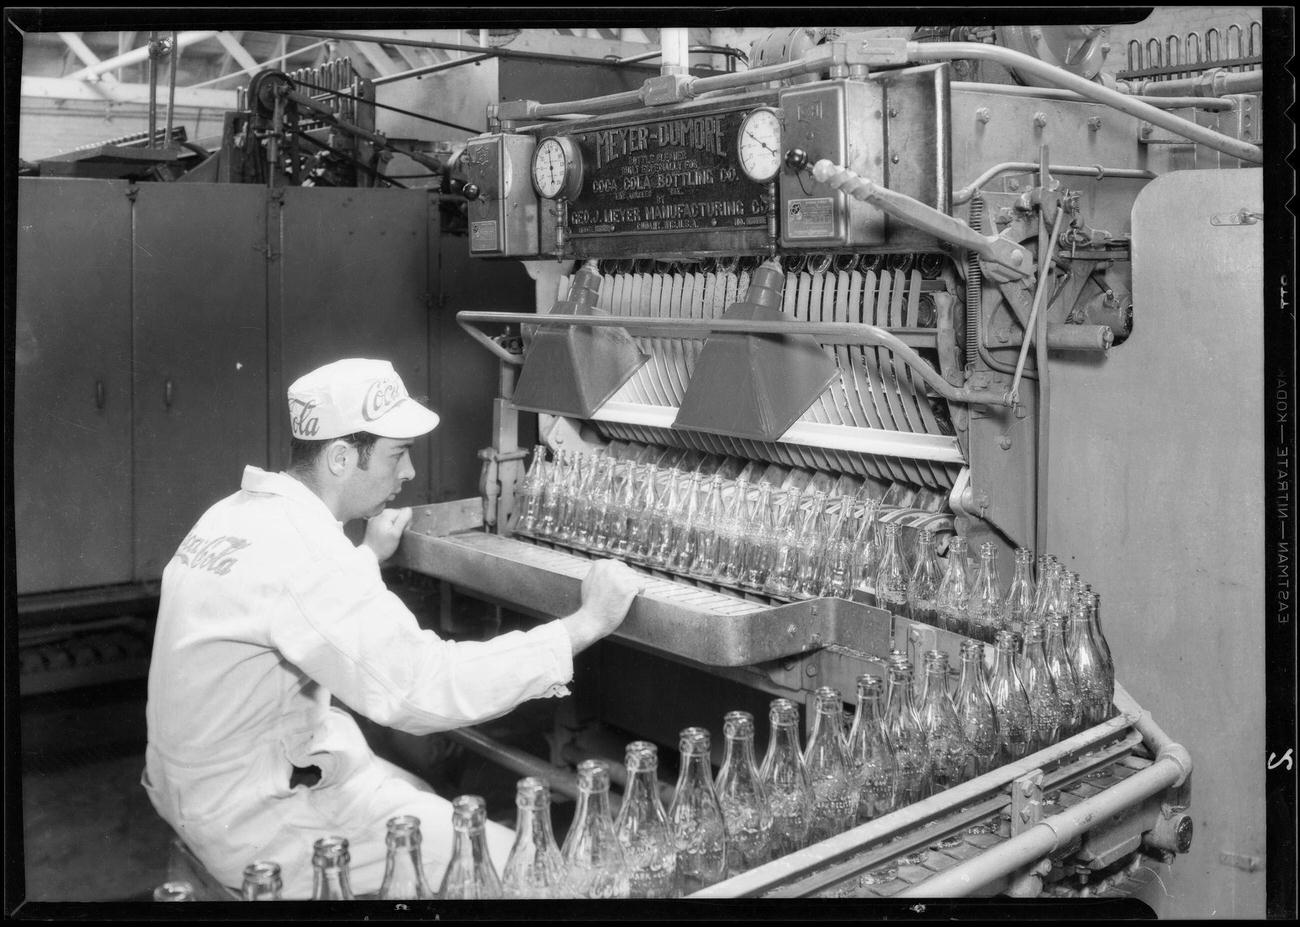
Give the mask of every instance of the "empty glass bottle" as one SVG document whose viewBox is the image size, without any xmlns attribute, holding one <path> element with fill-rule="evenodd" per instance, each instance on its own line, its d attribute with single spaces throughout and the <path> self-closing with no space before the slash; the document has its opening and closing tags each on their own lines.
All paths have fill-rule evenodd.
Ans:
<svg viewBox="0 0 1300 927">
<path fill-rule="evenodd" d="M 657 500 L 651 517 L 646 560 L 650 565 L 660 568 L 668 568 L 674 560 L 674 530 L 675 522 L 682 498 L 680 490 L 680 473 L 675 465 L 667 471 L 665 485 Z"/>
<path fill-rule="evenodd" d="M 532 535 L 536 532 L 541 513 L 547 478 L 546 447 L 540 444 L 534 447 L 530 466 L 521 482 L 516 505 L 517 516 L 515 529 L 517 533 Z"/>
<path fill-rule="evenodd" d="M 186 902 L 195 900 L 195 894 L 193 886 L 190 882 L 182 880 L 171 880 L 163 883 L 154 889 L 152 897 L 155 902 Z"/>
<path fill-rule="evenodd" d="M 1021 677 L 1029 699 L 1033 730 L 1031 752 L 1043 749 L 1058 741 L 1061 733 L 1062 710 L 1044 648 L 1044 627 L 1041 621 L 1034 619 L 1026 625 L 1021 666 Z"/>
<path fill-rule="evenodd" d="M 714 784 L 710 760 L 710 736 L 707 730 L 697 727 L 688 727 L 680 732 L 679 747 L 680 753 L 679 774 L 674 797 L 669 810 L 669 821 L 676 846 L 677 884 L 682 894 L 687 895 L 720 881 L 725 877 L 727 859 L 725 822 Z"/>
<path fill-rule="evenodd" d="M 964 735 L 971 748 L 971 764 L 967 778 L 982 775 L 992 770 L 998 763 L 1000 741 L 998 733 L 996 714 L 989 690 L 984 668 L 984 652 L 982 642 L 968 638 L 961 644 L 961 670 L 954 707 Z"/>
<path fill-rule="evenodd" d="M 601 532 L 604 542 L 603 547 L 610 555 L 620 558 L 628 557 L 632 538 L 633 526 L 636 521 L 636 495 L 639 484 L 637 477 L 643 470 L 633 461 L 627 461 L 621 465 L 624 472 L 622 480 L 617 482 L 612 501 L 607 510 L 605 525 Z"/>
<path fill-rule="evenodd" d="M 876 606 L 898 615 L 906 615 L 908 608 L 908 576 L 899 545 L 899 525 L 893 521 L 885 524 L 884 538 L 875 577 L 874 588 Z"/>
<path fill-rule="evenodd" d="M 648 741 L 635 741 L 627 745 L 625 759 L 628 779 L 621 806 L 615 822 L 615 832 L 623 851 L 629 882 L 629 898 L 668 898 L 677 896 L 676 846 L 659 793 L 657 747 Z"/>
<path fill-rule="evenodd" d="M 935 538 L 932 530 L 921 528 L 918 535 L 916 562 L 908 582 L 908 615 L 913 620 L 936 626 L 939 624 L 938 602 L 939 592 L 944 577 L 935 552 Z"/>
<path fill-rule="evenodd" d="M 700 471 L 691 471 L 684 494 L 681 505 L 674 517 L 673 528 L 673 550 L 669 562 L 669 568 L 682 573 L 688 573 L 698 547 L 698 530 L 702 499 L 702 478 Z"/>
<path fill-rule="evenodd" d="M 795 703 L 783 698 L 776 698 L 769 705 L 770 734 L 766 753 L 759 773 L 772 812 L 771 845 L 773 858 L 783 856 L 806 847 L 812 818 L 813 792 L 799 742 L 799 716 Z"/>
<path fill-rule="evenodd" d="M 796 575 L 793 593 L 800 598 L 812 598 L 821 593 L 821 570 L 825 544 L 823 533 L 825 529 L 825 512 L 828 493 L 819 489 L 814 492 L 812 502 L 801 518 L 799 529 L 799 542 L 796 558 Z"/>
<path fill-rule="evenodd" d="M 737 479 L 730 498 L 726 498 L 718 525 L 718 563 L 714 574 L 718 582 L 733 586 L 739 585 L 745 566 L 743 540 L 748 529 L 749 507 L 749 481 L 742 476 Z"/>
<path fill-rule="evenodd" d="M 1025 634 L 1025 622 L 1034 615 L 1036 596 L 1035 582 L 1032 573 L 1032 552 L 1026 548 L 1017 548 L 1015 552 L 1014 571 L 1013 578 L 1003 605 L 1003 616 L 1004 626 L 1019 634 Z"/>
<path fill-rule="evenodd" d="M 550 466 L 544 470 L 545 480 L 535 532 L 536 536 L 549 537 L 555 533 L 563 506 L 564 488 L 568 478 L 568 471 L 570 467 L 570 456 L 568 451 L 561 449 Z"/>
<path fill-rule="evenodd" d="M 282 879 L 280 866 L 272 861 L 255 861 L 244 867 L 241 897 L 243 901 L 279 901 L 282 896 Z"/>
<path fill-rule="evenodd" d="M 1045 655 L 1048 668 L 1055 686 L 1062 716 L 1060 735 L 1062 739 L 1080 732 L 1083 728 L 1083 707 L 1073 669 L 1066 651 L 1065 632 L 1068 618 L 1057 616 L 1046 625 Z"/>
<path fill-rule="evenodd" d="M 937 793 L 967 779 L 973 750 L 965 736 L 948 691 L 948 678 L 949 672 L 946 651 L 933 650 L 926 653 L 925 678 L 918 718 L 926 740 L 931 791 Z"/>
<path fill-rule="evenodd" d="M 716 471 L 711 477 L 693 525 L 695 548 L 687 570 L 692 575 L 706 579 L 712 578 L 717 570 L 718 562 L 719 540 L 724 518 L 722 491 L 722 475 Z"/>
<path fill-rule="evenodd" d="M 914 803 L 929 794 L 929 757 L 925 737 L 913 702 L 912 663 L 904 658 L 892 663 L 888 669 L 888 686 L 886 698 L 885 726 L 897 771 L 897 784 L 893 804 L 895 809 Z"/>
<path fill-rule="evenodd" d="M 609 457 L 597 458 L 596 475 L 592 478 L 591 495 L 586 514 L 585 542 L 592 551 L 599 552 L 607 551 L 610 537 L 611 519 L 616 523 L 618 510 L 617 498 L 615 490 L 615 478 L 617 462 Z"/>
<path fill-rule="evenodd" d="M 387 851 L 385 871 L 378 897 L 382 900 L 413 899 L 430 899 L 434 896 L 425 879 L 420 848 L 422 840 L 419 818 L 409 815 L 393 817 L 387 821 L 386 847 Z"/>
<path fill-rule="evenodd" d="M 847 747 L 848 762 L 859 787 L 856 823 L 865 823 L 892 811 L 896 787 L 897 770 L 884 725 L 884 683 L 878 675 L 864 674 L 857 677 L 857 705 Z"/>
<path fill-rule="evenodd" d="M 580 763 L 577 768 L 579 795 L 571 825 L 561 849 L 566 869 L 565 894 L 570 897 L 600 899 L 628 897 L 630 889 L 628 872 L 621 845 L 615 833 L 609 805 L 609 772 L 602 761 L 590 759 Z"/>
<path fill-rule="evenodd" d="M 809 843 L 815 843 L 840 833 L 854 825 L 857 817 L 858 803 L 857 784 L 846 759 L 842 715 L 842 699 L 839 691 L 831 687 L 819 687 L 815 694 L 816 712 L 804 757 L 813 793 L 813 806 Z"/>
<path fill-rule="evenodd" d="M 772 486 L 765 480 L 759 483 L 758 496 L 753 513 L 752 526 L 742 539 L 741 545 L 743 568 L 740 583 L 745 588 L 759 590 L 764 588 L 768 580 L 773 545 L 775 541 L 776 524 L 773 511 Z"/>
<path fill-rule="evenodd" d="M 590 542 L 590 535 L 594 520 L 594 512 L 598 499 L 600 487 L 610 459 L 602 454 L 582 455 L 582 475 L 576 489 L 571 513 L 572 529 L 572 542 L 579 546 L 587 546 Z"/>
<path fill-rule="evenodd" d="M 1084 727 L 1091 727 L 1102 722 L 1109 716 L 1112 696 L 1103 657 L 1093 635 L 1089 612 L 1091 594 L 1085 593 L 1076 598 L 1071 616 L 1071 631 L 1067 645 L 1067 651 L 1080 694 Z"/>
<path fill-rule="evenodd" d="M 1039 572 L 1034 611 L 1037 618 L 1046 622 L 1058 614 L 1058 595 L 1060 590 L 1061 566 L 1055 556 L 1050 554 L 1040 557 Z"/>
<path fill-rule="evenodd" d="M 727 712 L 724 718 L 725 749 L 716 784 L 716 790 L 723 813 L 727 840 L 727 878 L 766 863 L 770 857 L 772 813 L 754 757 L 754 726 L 752 714 L 742 711 Z"/>
<path fill-rule="evenodd" d="M 535 777 L 526 777 L 517 781 L 515 838 L 502 871 L 502 893 L 504 898 L 564 898 L 566 869 L 560 850 L 553 835 L 550 807 L 550 790 L 545 781 Z"/>
<path fill-rule="evenodd" d="M 998 574 L 995 548 L 992 542 L 984 542 L 980 549 L 980 563 L 970 598 L 968 622 L 971 636 L 987 641 L 993 641 L 1004 622 L 1002 607 L 1004 598 Z"/>
<path fill-rule="evenodd" d="M 452 801 L 453 844 L 451 858 L 444 873 L 438 895 L 441 900 L 474 900 L 502 898 L 502 887 L 499 877 L 490 857 L 485 836 L 486 808 L 483 797 L 475 795 L 460 795 Z"/>
<path fill-rule="evenodd" d="M 775 597 L 793 597 L 798 576 L 799 527 L 802 510 L 802 493 L 794 488 L 785 491 L 783 510 L 774 533 L 768 578 L 764 590 Z"/>
<path fill-rule="evenodd" d="M 972 586 L 967 563 L 967 542 L 963 536 L 955 535 L 950 539 L 946 559 L 947 563 L 936 601 L 939 626 L 954 633 L 969 634 L 969 608 Z"/>
<path fill-rule="evenodd" d="M 1087 611 L 1093 638 L 1099 649 L 1107 676 L 1108 690 L 1107 701 L 1108 707 L 1107 718 L 1110 714 L 1110 707 L 1113 703 L 1115 684 L 1115 672 L 1112 654 L 1105 636 L 1102 631 L 1100 615 L 1101 611 L 1099 595 L 1093 592 L 1090 585 L 1084 584 L 1083 589 L 1086 596 L 1085 603 L 1088 607 Z"/>
<path fill-rule="evenodd" d="M 1019 760 L 1029 753 L 1032 741 L 1032 718 L 1028 697 L 1015 665 L 1016 642 L 1012 631 L 1001 631 L 996 635 L 994 668 L 989 687 L 990 695 L 996 713 L 999 737 L 999 765 Z"/>
<path fill-rule="evenodd" d="M 565 480 L 560 498 L 560 503 L 554 535 L 560 540 L 572 541 L 576 538 L 581 520 L 579 515 L 583 502 L 583 491 L 589 479 L 592 461 L 588 456 L 575 452 L 570 452 L 569 458 L 570 464 L 565 476 Z"/>
<path fill-rule="evenodd" d="M 853 544 L 855 533 L 855 522 L 852 516 L 853 499 L 848 496 L 841 496 L 838 501 L 838 508 L 827 536 L 827 543 L 823 557 L 822 580 L 822 595 L 850 599 L 855 585 L 855 575 L 853 555 Z"/>
<path fill-rule="evenodd" d="M 645 562 L 650 556 L 653 546 L 655 517 L 658 508 L 657 501 L 657 483 L 659 471 L 655 464 L 646 464 L 641 467 L 635 499 L 629 512 L 627 532 L 628 537 L 626 556 L 634 562 Z"/>
<path fill-rule="evenodd" d="M 334 836 L 317 839 L 313 846 L 313 900 L 353 900 L 354 896 L 350 884 L 350 874 L 349 869 L 350 859 L 349 844 L 346 838 Z"/>
<path fill-rule="evenodd" d="M 877 537 L 877 516 L 879 508 L 879 501 L 866 496 L 862 501 L 862 513 L 857 523 L 857 532 L 854 539 L 855 588 L 861 592 L 868 604 L 875 604 L 875 584 L 880 548 Z"/>
</svg>

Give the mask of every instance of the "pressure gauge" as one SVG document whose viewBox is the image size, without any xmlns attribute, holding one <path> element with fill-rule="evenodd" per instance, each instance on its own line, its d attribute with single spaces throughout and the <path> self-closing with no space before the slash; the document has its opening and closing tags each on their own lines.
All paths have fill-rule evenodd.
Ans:
<svg viewBox="0 0 1300 927">
<path fill-rule="evenodd" d="M 570 138 L 562 136 L 549 136 L 540 140 L 535 149 L 532 165 L 532 177 L 534 188 L 542 198 L 555 199 L 562 196 L 570 200 L 576 198 L 582 188 L 582 162 L 581 153 L 576 143 Z"/>
<path fill-rule="evenodd" d="M 781 148 L 782 124 L 781 115 L 771 107 L 759 107 L 745 115 L 739 128 L 738 147 L 740 166 L 746 176 L 757 182 L 768 183 L 779 173 L 782 163 Z"/>
</svg>

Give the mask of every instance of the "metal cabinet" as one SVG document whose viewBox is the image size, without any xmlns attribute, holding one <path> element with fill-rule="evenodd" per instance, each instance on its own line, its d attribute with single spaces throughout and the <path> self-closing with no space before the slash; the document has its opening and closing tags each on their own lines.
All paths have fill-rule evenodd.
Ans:
<svg viewBox="0 0 1300 927">
<path fill-rule="evenodd" d="M 18 199 L 13 457 L 13 482 L 18 594 L 127 582 L 133 576 L 131 489 L 131 209 L 127 182 L 20 179 Z"/>
<path fill-rule="evenodd" d="M 156 578 L 199 516 L 214 502 L 237 490 L 245 464 L 267 466 L 267 355 L 265 190 L 251 185 L 141 184 L 135 202 L 132 257 L 134 344 L 132 371 L 135 418 L 133 467 L 134 555 L 137 578 Z"/>
</svg>

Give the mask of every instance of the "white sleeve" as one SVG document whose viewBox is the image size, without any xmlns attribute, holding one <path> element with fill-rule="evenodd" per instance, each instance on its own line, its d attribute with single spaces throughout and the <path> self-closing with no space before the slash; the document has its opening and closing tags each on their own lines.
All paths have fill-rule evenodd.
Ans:
<svg viewBox="0 0 1300 927">
<path fill-rule="evenodd" d="M 353 556 L 341 554 L 309 570 L 294 572 L 283 607 L 272 621 L 271 640 L 284 657 L 358 713 L 381 724 L 419 735 L 480 722 L 499 716 L 527 699 L 569 693 L 565 685 L 573 678 L 572 643 L 562 623 L 554 620 L 526 632 L 512 631 L 483 642 L 450 642 L 421 627 L 402 601 L 384 586 L 373 553 L 358 548 Z"/>
</svg>

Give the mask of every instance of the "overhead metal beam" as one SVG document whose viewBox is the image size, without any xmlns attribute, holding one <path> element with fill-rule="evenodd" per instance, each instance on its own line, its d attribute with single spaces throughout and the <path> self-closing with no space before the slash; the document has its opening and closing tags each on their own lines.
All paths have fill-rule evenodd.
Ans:
<svg viewBox="0 0 1300 927">
<path fill-rule="evenodd" d="M 375 69 L 380 77 L 389 76 L 399 72 L 400 68 L 396 66 L 387 52 L 371 41 L 353 41 L 347 42 L 356 52 L 367 60 Z"/>
<path fill-rule="evenodd" d="M 239 64 L 243 73 L 254 74 L 263 68 L 239 42 L 234 36 L 227 32 L 219 32 L 216 36 L 217 41 L 225 48 L 230 57 Z"/>
<path fill-rule="evenodd" d="M 25 98 L 56 99 L 105 102 L 104 86 L 70 78 L 54 78 L 22 76 L 20 95 Z M 178 107 L 231 110 L 236 106 L 236 91 L 176 87 L 174 104 Z M 149 84 L 140 84 L 119 83 L 113 86 L 110 103 L 149 104 Z"/>
<path fill-rule="evenodd" d="M 72 80 L 87 80 L 105 72 L 146 61 L 149 56 L 148 44 L 119 55 L 73 73 L 66 77 Z M 192 31 L 179 34 L 176 45 L 178 50 L 215 37 L 218 33 L 214 31 Z"/>
</svg>

